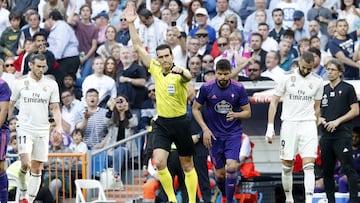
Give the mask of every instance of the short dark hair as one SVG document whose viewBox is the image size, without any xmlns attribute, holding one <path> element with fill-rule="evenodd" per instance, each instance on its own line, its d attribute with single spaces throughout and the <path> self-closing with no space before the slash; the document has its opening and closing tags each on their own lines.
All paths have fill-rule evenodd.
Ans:
<svg viewBox="0 0 360 203">
<path fill-rule="evenodd" d="M 49 18 L 51 18 L 56 21 L 59 20 L 63 20 L 64 19 L 60 12 L 56 9 L 52 11 L 49 13 Z"/>
<path fill-rule="evenodd" d="M 302 54 L 301 59 L 303 60 L 307 63 L 315 62 L 314 61 L 314 57 L 312 53 L 308 51 L 306 51 Z"/>
<path fill-rule="evenodd" d="M 36 59 L 42 61 L 46 60 L 46 56 L 44 54 L 36 53 L 38 54 L 32 53 L 34 54 L 31 54 L 29 62 L 33 64 L 34 64 L 34 63 Z"/>
<path fill-rule="evenodd" d="M 173 55 L 171 47 L 167 44 L 163 44 L 159 45 L 156 49 L 156 52 L 160 50 L 170 49 L 169 50 L 170 54 Z"/>
<path fill-rule="evenodd" d="M 177 2 L 177 4 L 179 8 L 179 13 L 181 14 L 183 10 L 183 5 L 181 1 L 179 0 L 170 0 L 169 3 L 172 1 L 174 1 L 176 4 Z"/>
<path fill-rule="evenodd" d="M 94 93 L 94 92 L 98 94 L 99 94 L 98 90 L 95 89 L 95 88 L 91 88 L 86 91 L 86 95 L 88 95 L 90 93 Z"/>
<path fill-rule="evenodd" d="M 263 43 L 263 36 L 258 32 L 253 32 L 251 35 L 252 38 L 252 36 L 256 36 L 260 37 L 260 38 Z M 251 39 L 251 38 L 250 38 L 250 39 Z"/>
<path fill-rule="evenodd" d="M 34 40 L 37 38 L 35 37 L 42 36 L 45 38 L 46 41 L 47 37 L 47 36 L 45 32 L 39 31 L 35 33 L 32 37 L 33 41 Z"/>
<path fill-rule="evenodd" d="M 308 52 L 314 53 L 318 56 L 321 57 L 321 51 L 318 49 L 314 47 L 310 47 L 308 50 Z"/>
<path fill-rule="evenodd" d="M 80 133 L 81 137 L 84 138 L 84 135 L 83 130 L 79 129 L 80 128 L 75 128 L 71 134 L 71 138 L 72 137 L 76 134 Z"/>
<path fill-rule="evenodd" d="M 263 22 L 261 23 L 260 24 L 259 22 L 258 27 L 262 26 L 266 26 L 267 28 L 268 29 L 269 29 L 269 25 L 267 23 Z"/>
<path fill-rule="evenodd" d="M 229 60 L 227 59 L 220 59 L 216 64 L 216 71 L 221 70 L 230 70 L 231 72 L 231 65 Z"/>
<path fill-rule="evenodd" d="M 64 79 L 66 77 L 71 77 L 75 82 L 76 80 L 76 75 L 73 73 L 68 73 L 64 75 Z"/>
<path fill-rule="evenodd" d="M 147 19 L 150 17 L 154 16 L 153 15 L 150 10 L 149 10 L 145 8 L 143 9 L 141 9 L 138 14 L 140 17 L 143 17 Z"/>
<path fill-rule="evenodd" d="M 284 31 L 283 36 L 288 36 L 294 38 L 295 38 L 295 35 L 294 31 L 290 30 L 292 29 L 288 29 Z"/>
<path fill-rule="evenodd" d="M 20 13 L 16 12 L 15 13 L 14 11 L 10 13 L 8 17 L 10 22 L 12 20 L 14 20 L 12 19 L 19 20 L 21 19 L 21 17 Z"/>
<path fill-rule="evenodd" d="M 284 15 L 284 11 L 280 8 L 275 8 L 274 10 L 273 8 L 272 15 L 273 16 L 275 12 L 281 11 L 282 15 Z"/>
</svg>

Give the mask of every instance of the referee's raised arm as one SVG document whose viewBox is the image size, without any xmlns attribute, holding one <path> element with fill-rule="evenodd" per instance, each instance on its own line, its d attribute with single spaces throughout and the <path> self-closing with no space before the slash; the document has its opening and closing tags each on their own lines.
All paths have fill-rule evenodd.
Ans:
<svg viewBox="0 0 360 203">
<path fill-rule="evenodd" d="M 125 9 L 125 14 L 127 22 L 129 26 L 129 31 L 133 46 L 137 52 L 143 63 L 146 68 L 149 68 L 151 60 L 151 55 L 147 53 L 143 46 L 143 45 L 139 36 L 137 33 L 134 23 L 134 22 L 137 17 L 136 10 L 134 6 L 130 4 L 129 3 Z"/>
</svg>

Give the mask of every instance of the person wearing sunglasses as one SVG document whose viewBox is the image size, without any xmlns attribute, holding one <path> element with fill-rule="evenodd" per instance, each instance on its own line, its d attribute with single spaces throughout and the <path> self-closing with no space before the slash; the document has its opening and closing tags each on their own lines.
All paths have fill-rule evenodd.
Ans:
<svg viewBox="0 0 360 203">
<path fill-rule="evenodd" d="M 129 29 L 128 24 L 127 22 L 124 14 L 121 14 L 120 20 L 120 24 L 116 27 L 118 30 L 117 34 L 116 35 L 116 40 L 117 42 L 123 44 L 121 45 L 127 46 L 130 39 Z"/>
<path fill-rule="evenodd" d="M 196 38 L 198 38 L 200 42 L 200 47 L 198 51 L 198 55 L 203 56 L 211 53 L 211 49 L 212 47 L 209 41 L 208 31 L 204 29 L 199 29 L 196 33 Z"/>
</svg>

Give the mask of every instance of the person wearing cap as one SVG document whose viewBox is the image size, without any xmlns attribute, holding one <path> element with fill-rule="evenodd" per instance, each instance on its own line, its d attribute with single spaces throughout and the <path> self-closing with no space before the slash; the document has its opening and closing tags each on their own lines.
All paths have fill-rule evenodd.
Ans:
<svg viewBox="0 0 360 203">
<path fill-rule="evenodd" d="M 98 47 L 106 42 L 106 29 L 108 28 L 109 22 L 109 16 L 104 12 L 99 13 L 98 15 L 91 19 L 96 22 L 94 23 L 98 30 L 98 36 L 97 41 Z"/>
<path fill-rule="evenodd" d="M 75 16 L 75 8 L 67 20 L 70 25 L 74 28 L 75 34 L 79 42 L 78 49 L 80 53 L 80 64 L 81 62 L 80 73 L 81 77 L 77 79 L 77 86 L 81 86 L 85 78 L 93 72 L 91 67 L 93 60 L 95 56 L 95 52 L 97 48 L 98 30 L 96 26 L 90 21 L 90 17 L 92 13 L 92 8 L 87 4 L 85 4 L 80 7 L 80 19 Z M 97 15 L 97 17 L 102 16 L 108 19 L 108 15 L 104 10 Z"/>
<path fill-rule="evenodd" d="M 196 32 L 200 29 L 204 29 L 207 30 L 208 34 L 209 43 L 212 44 L 215 42 L 216 38 L 216 32 L 214 28 L 208 24 L 209 15 L 205 8 L 198 8 L 195 13 L 195 21 L 198 26 L 190 30 L 189 33 L 190 36 L 195 37 Z"/>
<path fill-rule="evenodd" d="M 200 43 L 200 47 L 197 55 L 202 56 L 206 55 L 211 53 L 211 49 L 212 47 L 209 41 L 208 31 L 204 29 L 199 29 L 195 34 L 196 38 L 198 38 Z"/>
<path fill-rule="evenodd" d="M 295 35 L 295 41 L 296 45 L 302 38 L 310 38 L 310 33 L 309 35 L 308 26 L 309 28 L 307 21 L 305 21 L 304 13 L 302 11 L 298 10 L 296 10 L 293 15 L 294 22 L 292 27 L 290 28 L 294 31 Z"/>
<path fill-rule="evenodd" d="M 79 43 L 74 31 L 64 20 L 60 12 L 55 10 L 49 14 L 49 18 L 46 23 L 51 27 L 51 29 L 48 37 L 49 49 L 54 55 L 59 64 L 59 68 L 55 72 L 55 78 L 61 90 L 64 86 L 63 83 L 63 77 L 68 73 L 76 73 L 80 64 L 79 54 L 78 47 Z"/>
</svg>

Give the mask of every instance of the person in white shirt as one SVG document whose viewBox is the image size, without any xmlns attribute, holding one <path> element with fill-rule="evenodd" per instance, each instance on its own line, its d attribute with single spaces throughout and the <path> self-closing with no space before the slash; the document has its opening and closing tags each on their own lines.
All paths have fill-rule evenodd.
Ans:
<svg viewBox="0 0 360 203">
<path fill-rule="evenodd" d="M 83 105 L 81 101 L 80 101 L 75 98 L 75 93 L 70 90 L 63 90 L 61 94 L 62 107 L 61 112 L 62 110 L 62 117 L 63 129 L 65 133 L 70 134 L 72 133 L 75 128 L 75 115 L 83 110 L 84 105 Z"/>
<path fill-rule="evenodd" d="M 217 15 L 213 18 L 211 20 L 210 24 L 215 30 L 219 30 L 220 26 L 225 22 L 226 17 L 232 14 L 236 15 L 237 19 L 237 27 L 239 30 L 243 30 L 242 22 L 240 17 L 234 12 L 229 9 L 229 0 L 217 0 L 216 3 Z"/>
<path fill-rule="evenodd" d="M 272 50 L 267 53 L 265 61 L 266 66 L 266 70 L 262 73 L 262 76 L 268 77 L 272 79 L 277 83 L 284 77 L 285 73 L 285 71 L 281 68 L 279 66 L 280 57 L 278 52 Z"/>
<path fill-rule="evenodd" d="M 305 203 L 312 203 L 313 195 L 315 184 L 314 164 L 317 156 L 318 137 L 317 128 L 317 122 L 320 118 L 320 105 L 323 94 L 323 81 L 320 76 L 312 72 L 314 65 L 314 58 L 312 53 L 308 52 L 304 52 L 299 61 L 299 68 L 286 74 L 276 87 L 269 106 L 267 131 L 265 137 L 268 143 L 272 143 L 272 140 L 275 135 L 274 124 L 275 116 L 280 98 L 282 98 L 282 109 L 281 118 L 282 122 L 280 134 L 280 158 L 282 161 L 282 184 L 285 194 L 287 203 L 294 203 L 292 192 L 293 184 L 292 171 L 294 163 L 294 159 L 297 153 L 302 157 L 304 175 Z"/>
<path fill-rule="evenodd" d="M 266 51 L 269 52 L 271 50 L 278 51 L 278 44 L 276 40 L 271 37 L 269 37 L 269 28 L 268 24 L 264 23 L 260 23 L 258 26 L 258 31 L 263 37 L 263 42 L 261 48 Z"/>
</svg>

